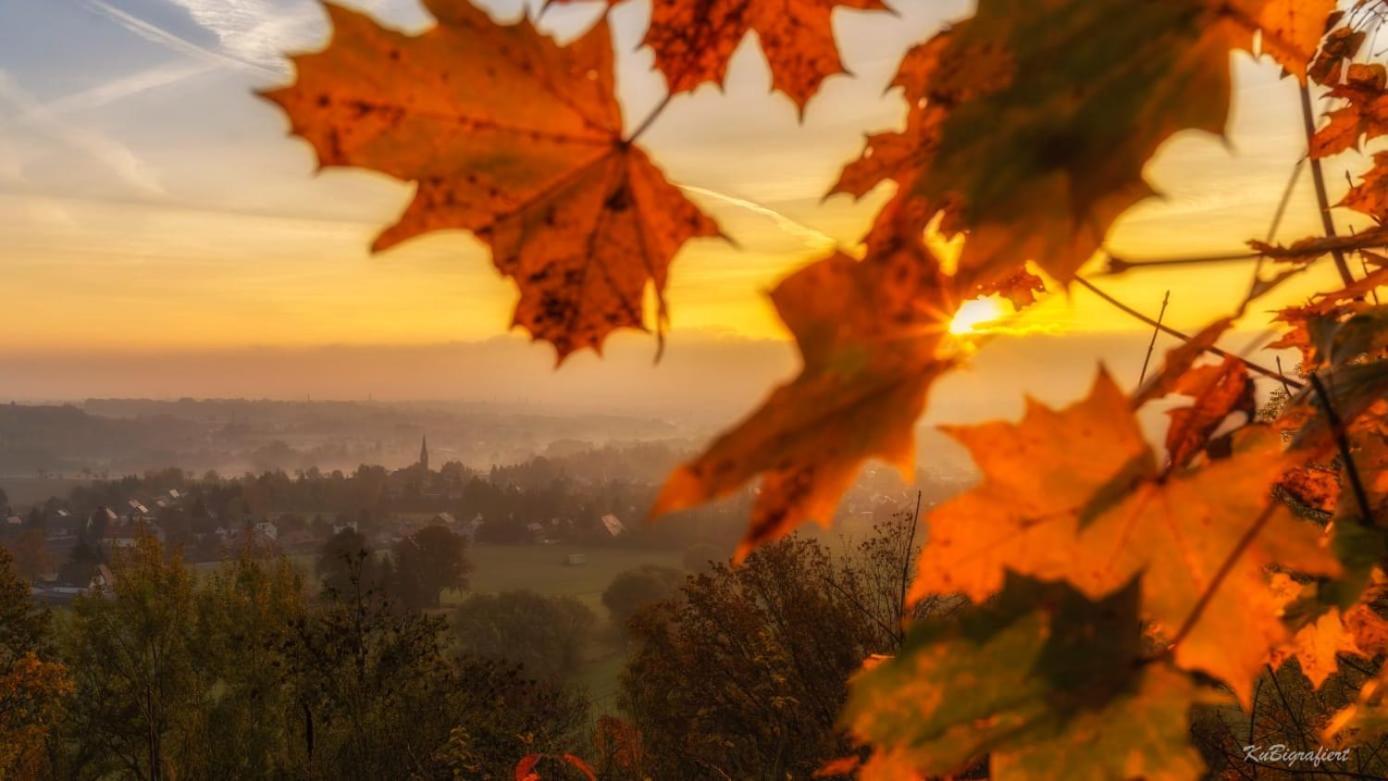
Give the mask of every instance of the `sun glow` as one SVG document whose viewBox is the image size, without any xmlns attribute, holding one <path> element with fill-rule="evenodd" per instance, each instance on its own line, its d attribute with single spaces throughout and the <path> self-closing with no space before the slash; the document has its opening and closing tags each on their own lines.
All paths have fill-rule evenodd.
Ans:
<svg viewBox="0 0 1388 781">
<path fill-rule="evenodd" d="M 949 333 L 957 335 L 963 335 L 979 333 L 987 330 L 987 324 L 1003 318 L 1008 314 L 999 300 L 992 298 L 985 298 L 965 302 L 955 314 L 949 326 Z"/>
</svg>

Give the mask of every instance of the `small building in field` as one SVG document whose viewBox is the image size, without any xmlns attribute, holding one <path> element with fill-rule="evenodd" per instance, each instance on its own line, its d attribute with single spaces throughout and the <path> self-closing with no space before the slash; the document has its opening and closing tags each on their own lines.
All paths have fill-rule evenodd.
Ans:
<svg viewBox="0 0 1388 781">
<path fill-rule="evenodd" d="M 600 520 L 604 528 L 611 537 L 616 537 L 626 532 L 626 528 L 622 521 L 616 515 L 608 513 L 602 516 Z"/>
</svg>

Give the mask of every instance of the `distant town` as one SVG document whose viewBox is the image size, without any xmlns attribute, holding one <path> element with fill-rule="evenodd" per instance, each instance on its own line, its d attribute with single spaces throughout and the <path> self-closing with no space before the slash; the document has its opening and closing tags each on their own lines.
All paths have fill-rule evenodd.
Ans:
<svg viewBox="0 0 1388 781">
<path fill-rule="evenodd" d="M 595 546 L 680 550 L 700 544 L 726 558 L 741 533 L 749 504 L 746 495 L 657 524 L 645 524 L 645 514 L 665 474 L 679 462 L 681 441 L 654 441 L 595 444 L 566 439 L 548 443 L 543 452 L 512 464 L 477 468 L 454 458 L 441 462 L 422 433 L 413 462 L 399 468 L 362 464 L 350 469 L 324 470 L 315 465 L 288 470 L 275 463 L 234 477 L 167 466 L 117 478 L 86 465 L 75 475 L 41 469 L 0 482 L 0 543 L 9 548 L 38 600 L 61 605 L 87 590 L 110 583 L 112 554 L 150 535 L 191 563 L 219 562 L 249 548 L 311 559 L 338 533 L 351 528 L 372 549 L 383 550 L 428 526 L 442 527 L 474 544 Z M 67 433 L 68 451 L 43 455 L 40 460 L 71 465 L 92 459 L 92 435 L 73 437 L 85 419 L 95 429 L 113 421 L 73 408 L 10 407 L 0 408 L 0 422 L 8 421 L 12 431 L 23 417 L 46 419 L 29 431 L 48 431 L 47 442 L 63 441 L 53 429 Z M 841 510 L 845 517 L 865 517 L 901 507 L 903 487 L 885 471 L 855 491 Z M 261 423 L 286 412 L 282 403 L 241 403 L 242 417 Z M 15 461 L 25 438 L 12 436 L 0 448 L 0 457 Z M 187 428 L 188 419 L 163 415 L 163 426 Z M 307 427 L 280 422 L 277 431 L 285 436 Z M 243 442 L 257 429 L 252 424 L 241 424 Z M 571 553 L 569 564 L 583 566 L 583 553 Z M 343 419 L 342 407 L 327 405 L 324 409 Z M 660 429 L 658 423 L 632 424 L 632 428 Z M 110 411 L 114 401 L 92 405 Z M 279 439 L 280 450 L 294 450 Z"/>
</svg>

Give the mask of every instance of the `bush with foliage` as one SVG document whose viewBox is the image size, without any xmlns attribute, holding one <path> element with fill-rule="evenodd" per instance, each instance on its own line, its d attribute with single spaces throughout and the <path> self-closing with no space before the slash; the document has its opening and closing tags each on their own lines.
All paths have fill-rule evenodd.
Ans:
<svg viewBox="0 0 1388 781">
<path fill-rule="evenodd" d="M 457 646 L 465 653 L 487 659 L 504 660 L 520 664 L 525 674 L 545 681 L 562 681 L 573 675 L 578 668 L 592 636 L 596 617 L 590 609 L 575 598 L 543 595 L 526 590 L 470 595 L 452 614 L 452 627 Z"/>
<path fill-rule="evenodd" d="M 55 656 L 51 635 L 51 615 L 31 602 L 28 584 L 17 574 L 9 551 L 0 546 L 0 778 L 37 778 L 51 771 L 46 748 L 51 736 L 58 727 L 67 701 L 74 690 L 70 672 Z"/>
<path fill-rule="evenodd" d="M 878 526 L 859 545 L 837 555 L 819 541 L 798 536 L 760 549 L 735 568 L 723 564 L 689 579 L 678 595 L 636 615 L 631 624 L 634 651 L 622 677 L 620 704 L 632 722 L 626 755 L 642 757 L 638 767 L 626 767 L 629 776 L 677 780 L 715 778 L 762 779 L 807 778 L 825 763 L 852 751 L 853 742 L 837 723 L 848 694 L 848 681 L 869 655 L 896 651 L 908 625 L 929 615 L 945 616 L 957 607 L 957 600 L 926 600 L 909 607 L 903 597 L 913 571 L 916 516 L 902 512 Z"/>
</svg>

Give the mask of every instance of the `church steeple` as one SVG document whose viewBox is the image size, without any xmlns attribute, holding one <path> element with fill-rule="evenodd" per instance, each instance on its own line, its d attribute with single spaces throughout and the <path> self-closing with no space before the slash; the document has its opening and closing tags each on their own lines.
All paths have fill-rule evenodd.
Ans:
<svg viewBox="0 0 1388 781">
<path fill-rule="evenodd" d="M 429 470 L 429 455 L 427 445 L 427 435 L 422 437 L 419 464 L 423 472 L 427 473 Z"/>
</svg>

